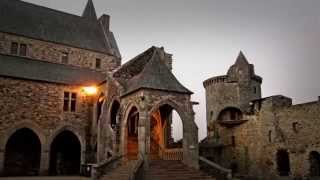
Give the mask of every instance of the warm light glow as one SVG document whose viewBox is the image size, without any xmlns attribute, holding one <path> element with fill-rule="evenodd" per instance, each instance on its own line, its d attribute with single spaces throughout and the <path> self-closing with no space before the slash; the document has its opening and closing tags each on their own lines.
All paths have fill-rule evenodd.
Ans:
<svg viewBox="0 0 320 180">
<path fill-rule="evenodd" d="M 94 86 L 89 86 L 87 87 L 83 87 L 82 90 L 86 95 L 93 95 L 97 93 L 97 88 Z"/>
</svg>

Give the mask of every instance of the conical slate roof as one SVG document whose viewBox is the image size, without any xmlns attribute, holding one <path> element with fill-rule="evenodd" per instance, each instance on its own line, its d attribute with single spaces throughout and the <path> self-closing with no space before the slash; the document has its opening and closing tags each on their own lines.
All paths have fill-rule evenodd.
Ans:
<svg viewBox="0 0 320 180">
<path fill-rule="evenodd" d="M 92 0 L 88 0 L 87 4 L 83 13 L 82 16 L 83 17 L 90 19 L 97 20 L 97 17 L 93 2 Z"/>
<path fill-rule="evenodd" d="M 182 93 L 187 94 L 192 94 L 192 92 L 186 88 L 180 83 L 169 69 L 165 63 L 163 58 L 161 58 L 162 49 L 154 47 L 151 47 L 150 49 L 135 58 L 127 63 L 132 65 L 136 63 L 141 64 L 136 70 L 136 74 L 124 82 L 123 83 L 125 87 L 125 92 L 122 93 L 125 95 L 131 93 L 140 89 L 151 89 L 167 91 Z"/>
<path fill-rule="evenodd" d="M 249 62 L 248 62 L 246 57 L 245 56 L 241 50 L 240 52 L 235 63 L 237 65 L 249 65 Z"/>
</svg>

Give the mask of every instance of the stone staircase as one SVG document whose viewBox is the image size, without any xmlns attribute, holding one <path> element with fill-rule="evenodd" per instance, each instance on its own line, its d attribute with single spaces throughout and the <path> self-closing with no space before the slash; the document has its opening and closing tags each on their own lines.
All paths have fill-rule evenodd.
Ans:
<svg viewBox="0 0 320 180">
<path fill-rule="evenodd" d="M 100 180 L 128 180 L 130 176 L 130 172 L 133 168 L 136 163 L 136 161 L 135 160 L 131 160 L 133 161 L 123 162 L 121 165 L 107 173 L 107 174 L 101 177 Z"/>
<path fill-rule="evenodd" d="M 170 161 L 158 160 L 154 160 L 150 162 L 150 166 L 148 172 L 146 172 L 146 180 L 215 180 L 215 178 L 211 178 L 213 177 L 207 175 L 200 171 L 188 167 L 181 162 L 179 161 Z"/>
</svg>

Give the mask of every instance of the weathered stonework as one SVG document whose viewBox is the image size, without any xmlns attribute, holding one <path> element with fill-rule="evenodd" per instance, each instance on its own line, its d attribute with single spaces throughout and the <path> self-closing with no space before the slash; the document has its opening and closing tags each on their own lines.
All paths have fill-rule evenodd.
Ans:
<svg viewBox="0 0 320 180">
<path fill-rule="evenodd" d="M 211 78 L 203 83 L 206 89 L 207 109 L 208 137 L 200 145 L 202 155 L 206 156 L 222 166 L 232 169 L 236 175 L 248 176 L 255 177 L 255 179 L 281 179 L 281 176 L 289 176 L 290 179 L 297 178 L 319 176 L 320 170 L 318 165 L 311 162 L 312 161 L 311 154 L 320 151 L 319 146 L 320 143 L 318 130 L 320 126 L 319 121 L 320 105 L 319 101 L 296 105 L 292 105 L 292 99 L 282 96 L 274 96 L 265 98 L 261 98 L 260 82 L 254 78 L 247 81 L 241 81 L 241 78 L 246 79 L 243 73 L 231 75 L 237 68 L 241 69 L 249 63 L 239 63 L 238 59 L 236 64 L 231 67 L 227 76 L 222 76 Z M 288 157 L 288 161 L 283 157 L 279 158 L 278 151 L 287 153 Z M 229 119 L 221 118 L 225 109 L 229 110 Z M 240 112 L 240 115 L 231 115 Z M 233 81 L 229 79 L 237 79 L 239 80 Z"/>
<path fill-rule="evenodd" d="M 111 71 L 120 66 L 121 60 L 111 54 L 107 54 L 99 52 L 95 52 L 90 50 L 81 49 L 60 44 L 38 40 L 6 33 L 0 32 L 0 53 L 5 54 L 9 54 L 10 56 L 11 44 L 12 42 L 16 42 L 20 44 L 22 43 L 27 45 L 27 57 L 34 59 L 56 63 L 63 64 L 61 59 L 63 53 L 68 53 L 68 64 L 79 67 L 92 69 L 101 72 L 106 73 Z M 96 59 L 101 59 L 101 69 L 96 69 Z"/>
</svg>

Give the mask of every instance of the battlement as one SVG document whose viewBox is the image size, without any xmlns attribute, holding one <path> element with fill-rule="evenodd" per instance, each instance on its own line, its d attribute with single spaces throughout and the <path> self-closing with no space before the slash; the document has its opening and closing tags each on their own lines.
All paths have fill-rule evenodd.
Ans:
<svg viewBox="0 0 320 180">
<path fill-rule="evenodd" d="M 216 76 L 208 79 L 203 82 L 203 85 L 206 89 L 206 87 L 211 85 L 214 84 L 223 83 L 227 83 L 228 81 L 228 77 L 227 75 L 224 75 L 220 76 Z"/>
</svg>

